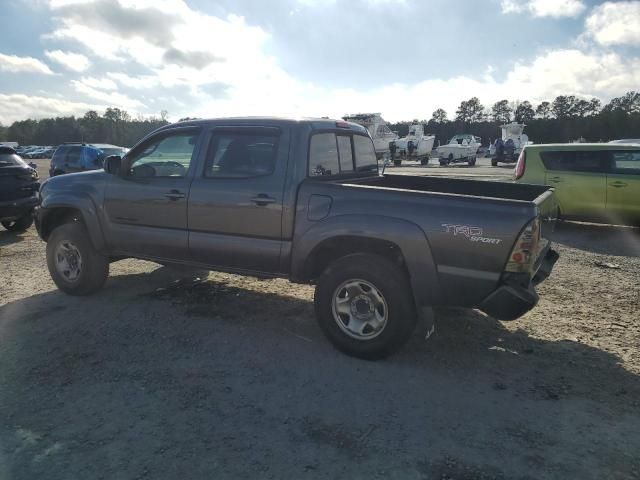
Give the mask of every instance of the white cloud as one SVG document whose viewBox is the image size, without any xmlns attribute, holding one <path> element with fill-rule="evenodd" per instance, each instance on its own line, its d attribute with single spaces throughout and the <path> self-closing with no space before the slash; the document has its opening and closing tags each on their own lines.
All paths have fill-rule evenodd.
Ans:
<svg viewBox="0 0 640 480">
<path fill-rule="evenodd" d="M 582 0 L 501 0 L 502 13 L 529 13 L 535 17 L 552 17 L 556 18 L 565 17 L 575 17 L 581 14 L 587 8 Z"/>
<path fill-rule="evenodd" d="M 45 51 L 45 55 L 52 60 L 58 63 L 68 69 L 75 72 L 82 72 L 88 69 L 91 64 L 90 60 L 84 55 L 71 52 L 65 52 L 61 50 L 55 50 L 53 51 Z"/>
<path fill-rule="evenodd" d="M 146 107 L 143 103 L 138 100 L 129 97 L 123 94 L 110 91 L 101 90 L 81 81 L 76 80 L 72 80 L 71 84 L 77 92 L 93 99 L 98 100 L 107 105 L 120 107 L 121 108 L 137 110 Z"/>
<path fill-rule="evenodd" d="M 47 65 L 38 59 L 31 57 L 21 57 L 14 55 L 7 55 L 0 53 L 0 71 L 3 71 L 13 73 L 38 73 L 52 75 L 53 73 Z"/>
<path fill-rule="evenodd" d="M 82 115 L 89 110 L 96 110 L 101 111 L 105 109 L 105 105 L 98 105 L 80 102 L 75 102 L 53 97 L 37 96 L 31 96 L 20 94 L 4 94 L 0 93 L 0 123 L 9 124 L 17 120 L 23 120 L 27 118 L 43 118 L 59 116 Z"/>
<path fill-rule="evenodd" d="M 586 30 L 586 34 L 591 37 L 598 43 L 605 46 L 622 45 L 640 45 L 640 1 L 624 1 L 620 2 L 607 2 L 594 8 L 585 23 Z"/>
<path fill-rule="evenodd" d="M 84 77 L 83 76 L 79 82 L 92 88 L 104 90 L 116 90 L 119 88 L 114 81 L 108 78 Z"/>
</svg>

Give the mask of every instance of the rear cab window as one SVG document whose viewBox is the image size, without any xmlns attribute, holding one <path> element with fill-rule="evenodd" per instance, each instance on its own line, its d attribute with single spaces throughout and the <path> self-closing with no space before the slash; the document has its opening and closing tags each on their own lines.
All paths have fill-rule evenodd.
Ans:
<svg viewBox="0 0 640 480">
<path fill-rule="evenodd" d="M 341 132 L 339 133 L 316 133 L 311 136 L 309 151 L 309 168 L 308 173 L 309 177 L 328 176 L 358 172 L 378 172 L 377 160 L 372 140 L 367 136 Z"/>
</svg>

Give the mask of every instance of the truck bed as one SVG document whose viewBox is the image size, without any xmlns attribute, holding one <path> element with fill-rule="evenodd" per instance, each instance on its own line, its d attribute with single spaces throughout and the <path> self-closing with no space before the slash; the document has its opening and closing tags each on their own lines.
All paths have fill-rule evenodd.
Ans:
<svg viewBox="0 0 640 480">
<path fill-rule="evenodd" d="M 451 194 L 529 202 L 533 202 L 550 189 L 546 186 L 500 182 L 470 180 L 441 177 L 396 175 L 385 175 L 381 177 L 375 177 L 349 182 L 354 184 L 386 188 L 445 194 Z"/>
</svg>

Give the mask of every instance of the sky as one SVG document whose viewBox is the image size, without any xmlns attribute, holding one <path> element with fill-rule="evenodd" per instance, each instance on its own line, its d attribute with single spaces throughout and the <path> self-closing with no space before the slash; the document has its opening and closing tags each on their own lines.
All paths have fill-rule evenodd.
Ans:
<svg viewBox="0 0 640 480">
<path fill-rule="evenodd" d="M 109 106 L 127 110 L 133 116 L 158 116 L 165 109 L 171 122 L 186 116 L 204 118 L 253 115 L 308 117 L 340 117 L 348 113 L 381 112 L 386 121 L 428 119 L 436 108 L 444 108 L 452 119 L 460 102 L 476 95 L 486 107 L 499 100 L 540 102 L 567 93 L 588 99 L 596 96 L 605 102 L 630 90 L 640 90 L 640 1 L 553 0 L 2 0 L 3 27 L 0 33 L 0 123 L 6 125 L 21 119 L 84 114 L 89 109 L 102 113 Z"/>
</svg>

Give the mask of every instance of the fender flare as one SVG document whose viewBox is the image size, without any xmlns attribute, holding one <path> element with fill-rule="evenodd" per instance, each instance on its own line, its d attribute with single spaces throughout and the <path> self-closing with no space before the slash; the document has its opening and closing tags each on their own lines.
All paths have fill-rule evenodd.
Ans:
<svg viewBox="0 0 640 480">
<path fill-rule="evenodd" d="M 77 210 L 81 213 L 83 222 L 86 226 L 94 248 L 99 251 L 104 250 L 106 245 L 103 232 L 102 227 L 98 218 L 98 212 L 93 201 L 87 196 L 77 194 L 77 193 L 63 192 L 49 194 L 43 201 L 40 206 L 38 215 L 40 224 L 44 225 L 48 216 L 59 208 L 67 208 Z"/>
<path fill-rule="evenodd" d="M 294 235 L 293 248 L 291 259 L 291 278 L 307 280 L 307 261 L 316 249 L 324 242 L 333 238 L 346 236 L 355 237 L 369 238 L 387 241 L 398 246 L 405 260 L 416 305 L 421 306 L 437 304 L 440 297 L 440 287 L 437 273 L 437 269 L 426 234 L 419 226 L 411 222 L 397 218 L 380 215 L 338 215 L 314 224 L 307 231 Z"/>
</svg>

